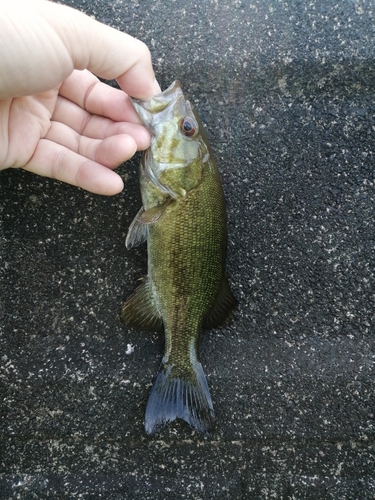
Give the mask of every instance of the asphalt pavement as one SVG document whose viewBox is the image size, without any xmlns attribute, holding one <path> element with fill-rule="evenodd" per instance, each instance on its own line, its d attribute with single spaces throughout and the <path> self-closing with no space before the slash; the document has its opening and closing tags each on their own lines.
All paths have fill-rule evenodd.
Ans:
<svg viewBox="0 0 375 500">
<path fill-rule="evenodd" d="M 142 39 L 151 49 L 157 78 L 164 89 L 177 77 L 200 113 L 218 160 L 227 202 L 229 231 L 228 270 L 231 286 L 241 306 L 229 326 L 205 333 L 201 342 L 201 355 L 217 418 L 216 433 L 213 439 L 198 435 L 182 422 L 176 422 L 154 436 L 145 435 L 143 420 L 146 401 L 162 355 L 163 339 L 158 335 L 127 329 L 120 319 L 121 306 L 146 271 L 146 246 L 127 251 L 124 244 L 127 230 L 140 205 L 138 172 L 139 155 L 119 168 L 126 187 L 120 195 L 106 198 L 19 170 L 0 171 L 0 394 L 0 499 L 226 499 L 369 500 L 375 498 L 375 207 L 374 143 L 375 139 L 375 2 L 362 0 L 261 1 L 177 0 L 74 0 L 64 1 L 103 22 Z"/>
</svg>

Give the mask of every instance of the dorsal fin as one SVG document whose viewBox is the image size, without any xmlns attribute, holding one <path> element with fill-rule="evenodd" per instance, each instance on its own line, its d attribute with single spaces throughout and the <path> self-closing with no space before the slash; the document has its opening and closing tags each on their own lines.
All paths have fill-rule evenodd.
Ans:
<svg viewBox="0 0 375 500">
<path fill-rule="evenodd" d="M 238 302 L 232 293 L 229 286 L 228 279 L 226 275 L 224 275 L 223 281 L 214 303 L 212 307 L 205 316 L 203 322 L 203 329 L 209 329 L 216 328 L 222 325 L 231 319 L 233 316 L 238 304 Z"/>
</svg>

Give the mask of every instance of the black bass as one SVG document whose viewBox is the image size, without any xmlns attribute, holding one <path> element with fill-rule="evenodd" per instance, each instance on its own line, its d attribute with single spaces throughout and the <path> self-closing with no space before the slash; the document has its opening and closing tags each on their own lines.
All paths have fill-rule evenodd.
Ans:
<svg viewBox="0 0 375 500">
<path fill-rule="evenodd" d="M 140 184 L 143 205 L 130 226 L 126 241 L 128 249 L 148 240 L 148 275 L 123 306 L 122 315 L 127 325 L 145 330 L 165 332 L 165 350 L 160 369 L 152 387 L 145 414 L 145 429 L 149 435 L 177 418 L 183 419 L 198 432 L 210 435 L 214 429 L 214 411 L 207 383 L 199 358 L 198 342 L 201 331 L 219 326 L 233 315 L 237 302 L 230 290 L 225 270 L 227 235 L 225 202 L 217 165 L 197 113 L 183 95 L 180 84 L 177 80 L 168 89 L 146 101 L 133 100 L 134 107 L 152 136 L 150 148 L 143 153 L 140 166 Z"/>
</svg>

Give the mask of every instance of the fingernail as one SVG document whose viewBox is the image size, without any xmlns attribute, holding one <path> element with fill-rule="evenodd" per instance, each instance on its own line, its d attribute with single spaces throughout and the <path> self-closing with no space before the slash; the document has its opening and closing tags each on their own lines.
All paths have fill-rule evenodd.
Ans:
<svg viewBox="0 0 375 500">
<path fill-rule="evenodd" d="M 154 95 L 161 93 L 161 88 L 159 84 L 155 78 L 154 83 L 153 89 L 154 91 Z"/>
</svg>

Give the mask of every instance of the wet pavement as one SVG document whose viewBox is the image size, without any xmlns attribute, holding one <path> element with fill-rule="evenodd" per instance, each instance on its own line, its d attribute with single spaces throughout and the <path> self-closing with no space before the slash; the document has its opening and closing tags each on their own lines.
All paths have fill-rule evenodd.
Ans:
<svg viewBox="0 0 375 500">
<path fill-rule="evenodd" d="M 146 270 L 146 246 L 127 252 L 124 245 L 127 229 L 140 205 L 137 171 L 139 156 L 118 169 L 126 183 L 122 194 L 109 199 L 21 171 L 0 171 L 0 340 L 1 412 L 0 499 L 82 498 L 87 499 L 373 499 L 375 495 L 375 346 L 374 310 L 375 304 L 375 174 L 374 163 L 375 111 L 374 24 L 375 4 L 359 0 L 322 1 L 165 1 L 63 1 L 145 41 L 151 50 L 158 79 L 163 89 L 178 77 L 201 115 L 217 157 L 227 201 L 229 228 L 228 275 L 241 308 L 229 326 L 204 334 L 201 344 L 201 356 L 214 404 L 218 427 L 212 440 L 196 434 L 182 422 L 175 423 L 154 436 L 146 436 L 143 426 L 144 407 L 162 355 L 163 340 L 160 336 L 127 329 L 120 320 L 121 305 Z"/>
</svg>

